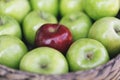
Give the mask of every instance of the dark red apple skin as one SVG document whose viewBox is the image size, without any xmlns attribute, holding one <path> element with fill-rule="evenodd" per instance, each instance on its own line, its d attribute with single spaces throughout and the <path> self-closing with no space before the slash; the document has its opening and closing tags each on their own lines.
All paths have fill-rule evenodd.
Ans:
<svg viewBox="0 0 120 80">
<path fill-rule="evenodd" d="M 72 35 L 69 29 L 65 26 L 61 24 L 45 24 L 41 26 L 38 30 L 36 34 L 35 41 L 35 45 L 36 47 L 40 47 L 45 46 L 54 48 L 61 52 L 65 55 L 68 49 L 72 43 L 73 42 L 72 37 Z"/>
</svg>

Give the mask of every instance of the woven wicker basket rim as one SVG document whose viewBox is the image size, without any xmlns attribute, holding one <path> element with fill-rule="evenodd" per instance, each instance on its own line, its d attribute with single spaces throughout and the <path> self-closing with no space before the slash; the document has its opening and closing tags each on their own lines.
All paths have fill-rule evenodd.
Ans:
<svg viewBox="0 0 120 80">
<path fill-rule="evenodd" d="M 71 72 L 67 74 L 57 75 L 46 75 L 31 73 L 18 70 L 12 69 L 2 65 L 0 65 L 0 80 L 120 80 L 120 53 L 119 55 L 108 62 L 108 63 L 101 66 L 97 67 L 96 68 L 84 71 Z"/>
</svg>

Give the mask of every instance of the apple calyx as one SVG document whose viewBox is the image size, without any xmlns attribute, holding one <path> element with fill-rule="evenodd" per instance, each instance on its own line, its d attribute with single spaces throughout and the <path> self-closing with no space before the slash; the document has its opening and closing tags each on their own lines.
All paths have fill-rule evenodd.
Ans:
<svg viewBox="0 0 120 80">
<path fill-rule="evenodd" d="M 91 53 L 87 53 L 86 57 L 88 60 L 92 60 L 93 56 L 93 54 Z"/>
<path fill-rule="evenodd" d="M 119 35 L 120 35 L 120 27 L 119 29 L 116 25 L 116 27 L 114 27 L 115 32 Z"/>
<path fill-rule="evenodd" d="M 43 69 L 47 69 L 47 64 L 43 64 L 39 67 Z"/>
</svg>

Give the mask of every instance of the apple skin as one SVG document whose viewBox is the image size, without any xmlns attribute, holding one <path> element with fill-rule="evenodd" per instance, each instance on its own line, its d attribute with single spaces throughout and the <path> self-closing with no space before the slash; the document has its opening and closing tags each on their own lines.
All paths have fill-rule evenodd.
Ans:
<svg viewBox="0 0 120 80">
<path fill-rule="evenodd" d="M 63 74 L 68 73 L 68 64 L 66 59 L 60 52 L 53 48 L 47 47 L 38 47 L 40 48 L 36 48 L 28 52 L 22 59 L 20 63 L 20 70 L 26 71 L 29 72 L 37 73 L 42 74 Z"/>
<path fill-rule="evenodd" d="M 37 47 L 46 46 L 54 48 L 58 50 L 64 54 L 65 55 L 69 47 L 72 43 L 73 42 L 72 38 L 72 34 L 71 33 L 67 27 L 61 24 L 47 24 L 49 23 L 42 25 L 38 30 L 36 34 L 35 42 L 35 46 Z"/>
<path fill-rule="evenodd" d="M 30 5 L 28 1 L 29 0 L 0 0 L 0 14 L 8 15 L 13 17 L 14 18 L 19 22 L 21 23 L 23 19 L 28 13 L 31 9 Z"/>
<path fill-rule="evenodd" d="M 89 16 L 88 17 L 85 13 L 81 12 L 73 12 L 75 13 L 68 14 L 64 16 L 61 18 L 60 23 L 64 25 L 69 28 L 72 34 L 73 38 L 74 42 L 75 41 L 81 38 L 86 38 L 88 34 L 90 28 L 92 24 L 92 21 Z"/>
<path fill-rule="evenodd" d="M 112 17 L 105 17 L 103 18 L 102 18 L 96 21 L 91 28 L 88 34 L 88 37 L 94 39 L 98 40 L 99 41 L 106 47 L 108 51 L 110 56 L 113 57 L 120 52 L 120 20 L 118 18 Z"/>
<path fill-rule="evenodd" d="M 40 10 L 48 12 L 56 16 L 58 15 L 58 11 L 59 7 L 58 4 L 59 6 L 58 2 L 59 4 L 59 0 L 49 0 L 49 2 L 46 0 L 30 0 L 30 4 L 31 4 L 33 10 Z"/>
<path fill-rule="evenodd" d="M 1 35 L 0 38 L 0 47 L 1 45 L 0 50 L 0 64 L 10 67 L 10 68 L 19 69 L 19 65 L 22 58 L 27 52 L 28 50 L 25 44 L 18 38 L 14 36 L 6 35 Z"/>
<path fill-rule="evenodd" d="M 70 71 L 75 71 L 82 70 L 80 71 L 84 70 L 88 70 L 92 68 L 94 68 L 98 66 L 102 65 L 108 62 L 109 61 L 109 57 L 108 53 L 106 49 L 99 41 L 92 39 L 87 38 L 83 38 L 81 39 L 80 39 L 74 42 L 70 47 L 68 51 L 66 56 L 70 69 Z"/>
<path fill-rule="evenodd" d="M 30 12 L 25 18 L 23 22 L 23 28 L 22 26 L 23 32 L 23 34 L 27 43 L 29 43 L 31 45 L 35 44 L 34 43 L 36 33 L 40 26 L 46 23 L 57 23 L 57 18 L 53 15 L 49 13 L 42 11 L 35 10 L 35 11 Z"/>
<path fill-rule="evenodd" d="M 103 17 L 112 16 L 116 16 L 120 8 L 119 5 L 120 0 L 108 0 L 110 1 L 104 0 L 83 0 L 83 4 L 84 10 L 92 19 L 97 20 Z"/>
<path fill-rule="evenodd" d="M 61 16 L 65 16 L 67 14 L 80 11 L 83 11 L 82 2 L 82 0 L 60 0 L 60 12 Z"/>
<path fill-rule="evenodd" d="M 17 21 L 13 18 L 9 16 L 5 15 L 0 15 L 0 35 L 10 35 L 15 36 L 21 39 L 22 39 L 22 34 L 21 27 Z"/>
</svg>

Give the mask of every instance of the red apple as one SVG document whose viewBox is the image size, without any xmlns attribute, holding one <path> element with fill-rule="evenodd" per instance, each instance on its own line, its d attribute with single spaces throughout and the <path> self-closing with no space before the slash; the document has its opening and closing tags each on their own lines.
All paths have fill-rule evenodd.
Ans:
<svg viewBox="0 0 120 80">
<path fill-rule="evenodd" d="M 38 30 L 36 34 L 35 41 L 35 46 L 37 47 L 46 46 L 54 48 L 61 52 L 65 55 L 69 47 L 72 43 L 73 42 L 72 39 L 72 35 L 69 29 L 65 26 L 61 24 L 55 24 L 47 23 L 49 24 L 45 24 L 41 26 Z"/>
</svg>

